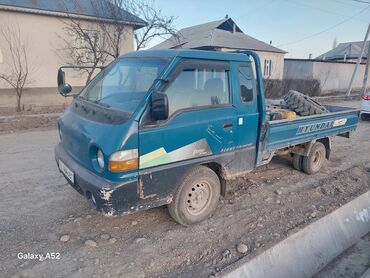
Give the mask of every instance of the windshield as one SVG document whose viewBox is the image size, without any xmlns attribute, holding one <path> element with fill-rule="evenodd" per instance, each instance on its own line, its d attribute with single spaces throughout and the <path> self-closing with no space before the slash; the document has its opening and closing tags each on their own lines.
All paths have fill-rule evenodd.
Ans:
<svg viewBox="0 0 370 278">
<path fill-rule="evenodd" d="M 79 95 L 83 99 L 100 103 L 106 106 L 122 110 L 126 112 L 132 113 L 143 98 L 151 86 L 153 82 L 159 75 L 169 60 L 154 58 L 122 58 L 105 69 L 94 78 L 91 82 Z"/>
</svg>

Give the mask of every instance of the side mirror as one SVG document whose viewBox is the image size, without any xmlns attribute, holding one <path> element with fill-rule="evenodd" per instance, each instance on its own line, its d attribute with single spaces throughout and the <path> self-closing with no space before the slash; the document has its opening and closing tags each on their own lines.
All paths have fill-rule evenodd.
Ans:
<svg viewBox="0 0 370 278">
<path fill-rule="evenodd" d="M 58 71 L 57 80 L 58 87 L 65 84 L 65 73 L 62 69 L 61 67 Z"/>
<path fill-rule="evenodd" d="M 68 95 L 72 90 L 72 89 L 71 85 L 67 84 L 63 84 L 63 85 L 58 86 L 58 90 L 61 95 L 64 96 Z"/>
<path fill-rule="evenodd" d="M 72 89 L 71 85 L 65 83 L 65 72 L 60 68 L 58 71 L 57 79 L 58 89 L 59 93 L 63 96 L 65 96 L 69 94 L 72 90 Z"/>
<path fill-rule="evenodd" d="M 169 109 L 168 98 L 166 94 L 159 92 L 154 91 L 152 94 L 151 103 L 151 113 L 152 119 L 156 121 L 161 120 L 166 120 L 168 117 L 169 113 Z"/>
</svg>

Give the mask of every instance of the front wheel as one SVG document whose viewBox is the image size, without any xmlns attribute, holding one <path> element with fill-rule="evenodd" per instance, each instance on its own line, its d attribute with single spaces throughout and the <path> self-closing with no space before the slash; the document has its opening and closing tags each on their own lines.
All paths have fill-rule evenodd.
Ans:
<svg viewBox="0 0 370 278">
<path fill-rule="evenodd" d="M 303 171 L 308 174 L 314 174 L 318 172 L 321 168 L 326 158 L 326 149 L 324 145 L 320 142 L 316 142 L 312 147 L 308 156 L 303 157 L 302 166 Z"/>
<path fill-rule="evenodd" d="M 216 173 L 210 169 L 204 166 L 197 166 L 184 175 L 179 185 L 172 202 L 168 206 L 169 212 L 173 219 L 184 226 L 188 226 L 202 221 L 209 217 L 216 209 L 220 195 L 220 181 Z"/>
</svg>

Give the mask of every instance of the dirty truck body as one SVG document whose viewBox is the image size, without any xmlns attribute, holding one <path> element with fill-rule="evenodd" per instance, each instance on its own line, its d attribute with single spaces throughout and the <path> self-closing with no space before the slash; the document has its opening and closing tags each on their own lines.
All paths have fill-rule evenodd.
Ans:
<svg viewBox="0 0 370 278">
<path fill-rule="evenodd" d="M 331 137 L 338 135 L 348 136 L 357 126 L 359 114 L 357 110 L 332 106 L 326 106 L 330 113 L 284 120 L 269 121 L 265 103 L 264 90 L 259 59 L 254 52 L 226 53 L 190 50 L 157 50 L 130 53 L 118 59 L 106 68 L 81 91 L 58 121 L 61 142 L 55 148 L 56 160 L 60 170 L 69 182 L 81 195 L 85 196 L 93 208 L 108 215 L 124 214 L 168 204 L 172 216 L 180 223 L 186 225 L 198 222 L 209 216 L 215 208 L 214 199 L 225 192 L 225 181 L 249 172 L 258 166 L 268 163 L 274 155 L 292 153 L 302 159 L 309 156 L 312 148 L 319 141 L 325 146 L 325 157 L 329 158 L 331 147 Z"/>
</svg>

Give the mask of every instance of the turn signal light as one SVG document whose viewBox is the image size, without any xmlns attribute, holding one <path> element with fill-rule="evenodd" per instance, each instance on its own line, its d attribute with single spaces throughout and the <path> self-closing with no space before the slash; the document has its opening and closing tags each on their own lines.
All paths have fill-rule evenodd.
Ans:
<svg viewBox="0 0 370 278">
<path fill-rule="evenodd" d="M 109 163 L 108 167 L 111 172 L 122 172 L 139 169 L 138 168 L 138 153 L 137 149 L 134 149 L 130 150 L 121 151 L 114 153 L 110 156 Z"/>
<path fill-rule="evenodd" d="M 366 95 L 362 97 L 364 101 L 365 100 L 370 100 L 370 95 Z"/>
</svg>

